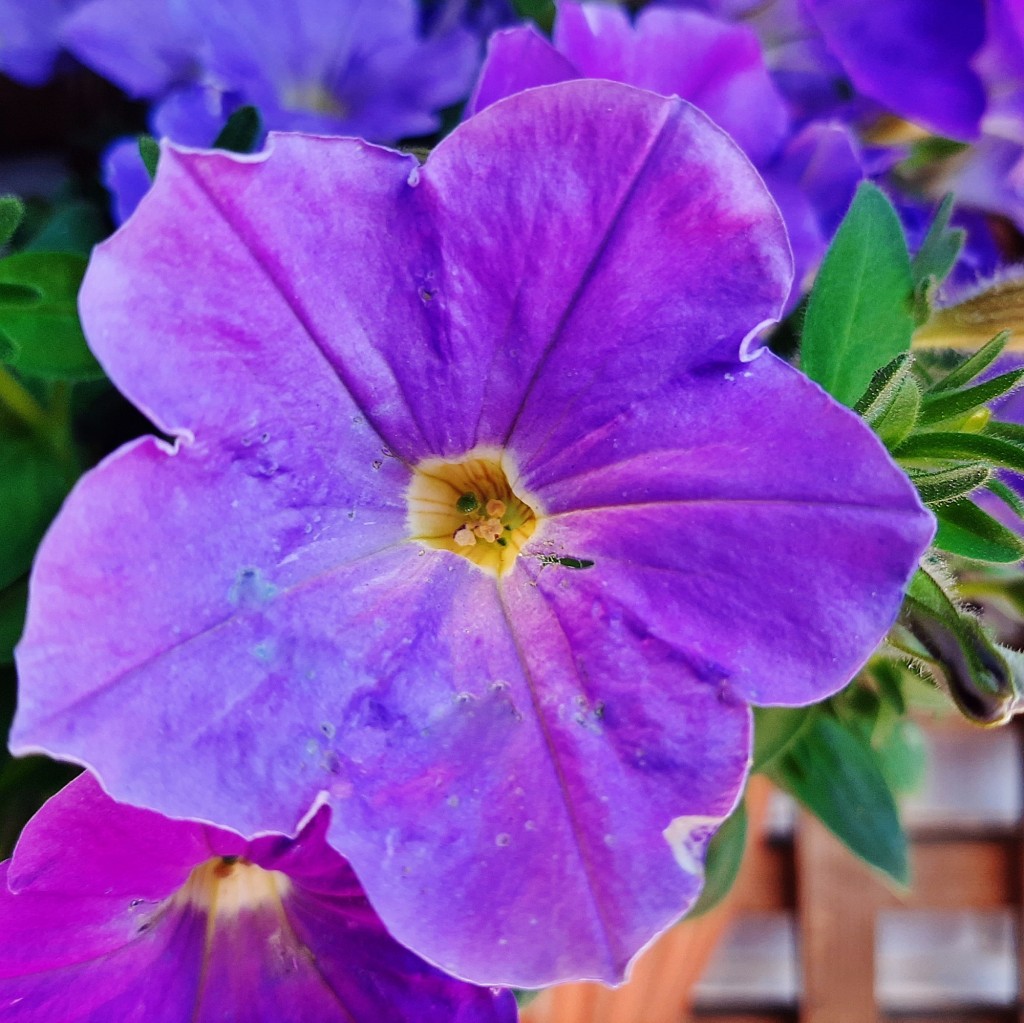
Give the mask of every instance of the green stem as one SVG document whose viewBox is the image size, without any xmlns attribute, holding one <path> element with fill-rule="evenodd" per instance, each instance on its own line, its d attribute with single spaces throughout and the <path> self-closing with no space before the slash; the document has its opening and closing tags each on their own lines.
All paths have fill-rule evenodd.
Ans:
<svg viewBox="0 0 1024 1023">
<path fill-rule="evenodd" d="M 0 368 L 0 401 L 32 430 L 41 434 L 48 435 L 51 429 L 48 415 L 31 393 L 7 370 Z"/>
</svg>

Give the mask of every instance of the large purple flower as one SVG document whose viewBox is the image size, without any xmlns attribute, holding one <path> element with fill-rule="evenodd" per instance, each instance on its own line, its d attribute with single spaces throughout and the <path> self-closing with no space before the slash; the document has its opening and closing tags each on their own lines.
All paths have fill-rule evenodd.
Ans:
<svg viewBox="0 0 1024 1023">
<path fill-rule="evenodd" d="M 516 1011 L 512 995 L 472 986 L 446 976 L 394 941 L 374 913 L 349 866 L 325 841 L 329 810 L 321 809 L 296 837 L 266 836 L 249 843 L 233 833 L 198 823 L 168 820 L 154 813 L 113 802 L 87 773 L 52 798 L 26 827 L 11 860 L 0 865 L 0 1014 L 6 1023 L 166 1023 L 230 1021 L 256 1023 L 515 1023 Z"/>
<path fill-rule="evenodd" d="M 491 38 L 485 63 L 466 111 L 471 114 L 509 95 L 534 86 L 588 77 L 624 82 L 667 96 L 675 94 L 695 104 L 731 135 L 761 172 L 785 218 L 794 254 L 797 286 L 790 298 L 795 306 L 850 202 L 863 173 L 857 145 L 843 124 L 815 122 L 793 136 L 785 103 L 768 72 L 757 36 L 747 25 L 733 25 L 696 11 L 653 6 L 645 8 L 633 23 L 625 10 L 609 3 L 582 3 L 560 0 L 551 44 L 530 25 L 500 31 Z"/>
<path fill-rule="evenodd" d="M 178 442 L 139 440 L 82 479 L 40 550 L 18 662 L 22 686 L 12 745 L 93 764 L 114 796 L 173 815 L 215 820 L 243 833 L 292 830 L 318 797 L 334 806 L 329 841 L 349 859 L 391 932 L 432 961 L 465 978 L 534 987 L 566 976 L 620 979 L 630 957 L 697 896 L 706 839 L 735 803 L 750 759 L 750 702 L 807 703 L 842 687 L 886 632 L 933 525 L 911 486 L 861 420 L 751 339 L 783 307 L 792 268 L 782 222 L 758 175 L 732 142 L 689 104 L 603 81 L 531 89 L 469 119 L 425 163 L 353 140 L 278 135 L 259 157 L 164 151 L 156 184 L 131 221 L 97 250 L 82 293 L 83 322 L 99 359 L 124 392 Z"/>
</svg>

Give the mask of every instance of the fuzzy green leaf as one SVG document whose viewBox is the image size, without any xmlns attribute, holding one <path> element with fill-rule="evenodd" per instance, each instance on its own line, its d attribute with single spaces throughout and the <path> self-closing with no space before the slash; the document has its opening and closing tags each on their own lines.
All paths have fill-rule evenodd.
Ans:
<svg viewBox="0 0 1024 1023">
<path fill-rule="evenodd" d="M 954 196 L 948 193 L 942 201 L 933 219 L 925 238 L 911 263 L 912 278 L 915 289 L 924 284 L 936 285 L 945 280 L 955 264 L 964 243 L 966 232 L 962 229 L 949 229 L 949 223 L 953 210 Z"/>
<path fill-rule="evenodd" d="M 1024 519 L 1024 501 L 1015 491 L 1000 480 L 993 478 L 986 483 L 986 488 L 1005 504 L 1019 517 Z"/>
<path fill-rule="evenodd" d="M 772 764 L 769 774 L 777 785 L 791 793 L 856 855 L 900 884 L 906 886 L 910 877 L 907 839 L 901 825 L 895 801 L 881 770 L 878 756 L 855 728 L 846 726 L 830 714 L 823 713 L 816 716 L 811 725 L 779 760 Z"/>
<path fill-rule="evenodd" d="M 994 362 L 1002 353 L 1010 339 L 1010 331 L 1006 330 L 998 334 L 977 351 L 963 361 L 930 388 L 930 395 L 936 395 L 942 392 L 958 389 L 970 383 Z"/>
<path fill-rule="evenodd" d="M 994 377 L 980 384 L 960 390 L 945 390 L 939 393 L 928 393 L 923 398 L 919 422 L 923 426 L 965 417 L 975 410 L 1013 391 L 1024 377 L 1024 369 L 1018 369 Z"/>
<path fill-rule="evenodd" d="M 958 605 L 926 567 L 922 566 L 911 580 L 902 616 L 903 622 L 923 648 L 940 663 L 950 693 L 960 710 L 970 719 L 983 724 L 1003 722 L 1013 705 L 1015 695 L 1011 669 L 997 644 L 985 633 L 978 619 Z"/>
<path fill-rule="evenodd" d="M 875 431 L 891 450 L 911 433 L 917 423 L 918 412 L 921 402 L 921 391 L 912 373 L 913 357 L 909 352 L 898 356 L 875 373 L 867 389 L 854 408 Z"/>
<path fill-rule="evenodd" d="M 968 499 L 961 499 L 934 507 L 938 528 L 933 543 L 938 548 L 968 559 L 997 563 L 1014 563 L 1024 558 L 1024 544 L 1018 536 Z"/>
<path fill-rule="evenodd" d="M 78 317 L 77 296 L 87 262 L 84 256 L 73 253 L 21 252 L 0 260 L 0 336 L 6 343 L 0 345 L 3 359 L 24 374 L 54 379 L 71 380 L 101 379 L 104 374 L 87 346 Z"/>
<path fill-rule="evenodd" d="M 913 327 L 913 285 L 910 263 L 900 221 L 889 201 L 877 187 L 865 181 L 861 186 L 827 253 L 810 296 L 801 344 L 801 368 L 841 402 L 852 406 L 864 392 L 876 370 L 909 348 Z"/>
<path fill-rule="evenodd" d="M 983 463 L 968 463 L 933 471 L 918 471 L 910 470 L 909 474 L 919 493 L 923 502 L 932 506 L 947 503 L 965 497 L 987 482 L 991 474 L 991 469 Z"/>
<path fill-rule="evenodd" d="M 982 434 L 933 431 L 916 433 L 905 440 L 895 450 L 901 462 L 913 461 L 917 462 L 956 461 L 980 462 L 994 466 L 1000 466 L 1024 472 L 1024 445 L 1002 437 L 990 436 L 987 431 Z"/>
</svg>

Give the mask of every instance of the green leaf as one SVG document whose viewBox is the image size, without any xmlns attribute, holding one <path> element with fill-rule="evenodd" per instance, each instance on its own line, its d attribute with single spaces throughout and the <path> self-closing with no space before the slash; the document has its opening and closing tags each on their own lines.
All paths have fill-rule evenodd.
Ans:
<svg viewBox="0 0 1024 1023">
<path fill-rule="evenodd" d="M 1018 369 L 997 376 L 977 385 L 954 391 L 945 390 L 937 394 L 933 392 L 924 396 L 919 421 L 921 425 L 930 425 L 941 422 L 965 417 L 975 410 L 1008 393 L 1016 388 L 1024 376 L 1024 369 Z"/>
<path fill-rule="evenodd" d="M 787 749 L 808 726 L 818 711 L 818 705 L 804 707 L 789 708 L 785 707 L 753 707 L 754 719 L 754 743 L 752 771 L 764 771 L 767 766 Z"/>
<path fill-rule="evenodd" d="M 724 822 L 709 843 L 705 865 L 704 883 L 700 896 L 687 914 L 687 919 L 693 919 L 715 908 L 728 894 L 735 882 L 742 864 L 748 834 L 748 820 L 744 801 L 740 802 L 734 811 Z"/>
<path fill-rule="evenodd" d="M 0 197 L 0 245 L 6 245 L 10 242 L 25 216 L 25 205 L 17 196 L 8 195 Z"/>
<path fill-rule="evenodd" d="M 74 200 L 55 207 L 39 229 L 23 247 L 21 251 L 46 252 L 72 252 L 88 255 L 93 247 L 109 234 L 109 226 L 105 217 L 96 206 L 86 200 Z"/>
<path fill-rule="evenodd" d="M 927 766 L 927 749 L 921 729 L 914 721 L 902 719 L 895 722 L 883 741 L 876 748 L 880 768 L 891 791 L 900 794 L 908 794 L 919 788 L 925 779 Z"/>
<path fill-rule="evenodd" d="M 160 149 L 159 144 L 153 136 L 141 134 L 138 138 L 138 147 L 141 158 L 151 181 L 154 180 L 157 172 L 160 155 Z"/>
<path fill-rule="evenodd" d="M 922 564 L 911 580 L 902 614 L 903 623 L 931 657 L 940 663 L 949 692 L 962 713 L 973 721 L 984 724 L 1003 723 L 1014 706 L 1015 694 L 1012 671 L 1000 648 L 985 632 L 977 618 L 964 609 L 951 597 L 926 565 Z"/>
<path fill-rule="evenodd" d="M 929 291 L 944 281 L 955 264 L 967 236 L 963 229 L 949 229 L 949 222 L 953 211 L 954 195 L 947 194 L 938 208 L 924 240 L 911 263 L 911 272 L 915 291 L 923 285 Z"/>
<path fill-rule="evenodd" d="M 1010 338 L 1010 330 L 1005 330 L 995 336 L 976 352 L 964 360 L 929 389 L 930 395 L 936 395 L 942 392 L 958 389 L 970 383 L 993 363 L 1003 352 Z"/>
<path fill-rule="evenodd" d="M 521 20 L 533 20 L 544 32 L 550 36 L 555 18 L 555 6 L 553 0 L 513 0 L 513 7 Z"/>
<path fill-rule="evenodd" d="M 909 475 L 920 495 L 923 502 L 932 506 L 946 503 L 965 497 L 989 480 L 991 473 L 990 467 L 982 463 L 967 463 L 949 468 L 932 471 L 910 471 Z"/>
<path fill-rule="evenodd" d="M 863 394 L 875 371 L 909 348 L 913 328 L 913 285 L 910 262 L 899 219 L 884 193 L 866 181 L 859 186 L 857 194 L 826 255 L 809 300 L 801 346 L 801 366 L 804 372 L 844 404 L 851 405 Z"/>
<path fill-rule="evenodd" d="M 984 434 L 974 434 L 951 432 L 922 432 L 913 434 L 894 450 L 901 462 L 914 461 L 958 461 L 981 462 L 995 466 L 1001 466 L 1024 472 L 1024 445 L 1004 438 L 990 435 L 987 429 Z"/>
<path fill-rule="evenodd" d="M 238 108 L 231 115 L 213 143 L 213 148 L 245 154 L 254 152 L 259 145 L 263 132 L 263 121 L 259 111 L 255 106 L 247 105 Z"/>
<path fill-rule="evenodd" d="M 875 371 L 865 392 L 853 407 L 855 411 L 870 423 L 891 405 L 904 381 L 912 377 L 914 357 L 911 352 L 904 352 L 897 356 L 884 366 Z"/>
<path fill-rule="evenodd" d="M 889 448 L 893 449 L 909 435 L 916 425 L 922 394 L 912 372 L 913 356 L 908 352 L 898 356 L 875 373 L 867 389 L 854 408 L 875 431 Z"/>
<path fill-rule="evenodd" d="M 72 253 L 22 252 L 0 260 L 0 336 L 5 341 L 0 356 L 25 375 L 64 380 L 102 379 L 103 373 L 86 343 L 77 313 L 77 295 L 87 263 L 85 256 Z"/>
<path fill-rule="evenodd" d="M 981 432 L 985 435 L 1002 439 L 1024 446 L 1024 428 L 1021 424 L 991 419 Z"/>
<path fill-rule="evenodd" d="M 1019 517 L 1024 519 L 1024 501 L 1015 491 L 1000 480 L 993 478 L 987 482 L 986 487 L 990 492 L 1002 501 Z"/>
<path fill-rule="evenodd" d="M 13 663 L 13 650 L 22 633 L 27 599 L 27 575 L 0 591 L 0 665 Z"/>
<path fill-rule="evenodd" d="M 4 589 L 27 572 L 39 541 L 70 487 L 67 474 L 46 447 L 32 437 L 0 437 L 0 506 L 3 510 L 0 520 L 0 589 Z"/>
<path fill-rule="evenodd" d="M 917 425 L 921 400 L 921 391 L 912 375 L 908 375 L 901 382 L 892 402 L 882 414 L 878 415 L 872 425 L 882 441 L 892 451 L 911 434 Z"/>
<path fill-rule="evenodd" d="M 879 658 L 871 665 L 871 673 L 878 687 L 880 698 L 891 707 L 899 715 L 906 715 L 907 707 L 902 686 L 903 673 L 905 669 L 889 660 Z"/>
<path fill-rule="evenodd" d="M 905 887 L 909 882 L 908 843 L 900 822 L 896 803 L 883 775 L 875 752 L 856 731 L 843 726 L 835 717 L 823 713 L 816 717 L 810 727 L 772 768 L 769 773 L 775 783 L 792 794 L 856 855 Z"/>
<path fill-rule="evenodd" d="M 997 563 L 1014 563 L 1024 558 L 1024 544 L 1018 536 L 968 499 L 962 499 L 933 507 L 938 523 L 938 529 L 933 543 L 938 548 L 968 559 Z"/>
</svg>

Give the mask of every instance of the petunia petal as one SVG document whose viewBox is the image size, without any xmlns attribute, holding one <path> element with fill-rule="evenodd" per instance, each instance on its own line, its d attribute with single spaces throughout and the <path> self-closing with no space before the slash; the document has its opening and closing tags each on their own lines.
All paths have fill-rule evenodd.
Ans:
<svg viewBox="0 0 1024 1023">
<path fill-rule="evenodd" d="M 533 25 L 524 25 L 498 31 L 488 41 L 486 60 L 465 110 L 467 117 L 479 112 L 499 100 L 525 89 L 572 80 L 580 76 L 568 59 L 561 55 Z"/>
<path fill-rule="evenodd" d="M 737 370 L 708 374 L 638 407 L 625 407 L 609 423 L 545 460 L 541 469 L 524 474 L 524 484 L 541 498 L 548 512 L 542 535 L 523 552 L 538 558 L 549 552 L 595 561 L 594 567 L 565 580 L 565 569 L 530 570 L 557 602 L 562 587 L 584 590 L 597 603 L 614 603 L 645 623 L 651 634 L 676 648 L 695 673 L 752 702 L 808 703 L 845 684 L 881 639 L 898 612 L 909 571 L 932 536 L 933 522 L 906 478 L 857 419 L 808 380 L 768 352 Z"/>
<path fill-rule="evenodd" d="M 775 152 L 789 125 L 784 101 L 770 78 L 756 33 L 745 25 L 732 25 L 694 10 L 677 10 L 656 6 L 644 8 L 632 25 L 625 9 L 604 3 L 579 3 L 563 0 L 559 3 L 554 33 L 554 46 L 572 63 L 581 77 L 606 78 L 651 90 L 661 95 L 676 95 L 694 104 L 726 131 L 757 165 L 766 160 Z"/>
<path fill-rule="evenodd" d="M 185 821 L 175 821 L 112 801 L 86 773 L 48 801 L 20 837 L 12 867 L 22 874 L 18 891 L 8 890 L 9 864 L 0 864 L 0 1014 L 16 1023 L 107 1023 L 114 1020 L 135 1023 L 205 1023 L 243 1019 L 250 1023 L 408 1023 L 411 1019 L 428 1023 L 512 1023 L 517 1012 L 511 994 L 470 986 L 444 975 L 393 940 L 370 907 L 349 866 L 325 841 L 329 811 L 322 808 L 294 839 L 275 834 L 249 843 L 229 832 Z M 47 863 L 51 868 L 26 877 L 25 864 Z M 58 867 L 59 858 L 72 859 L 79 872 Z M 233 862 L 211 863 L 215 856 L 234 856 Z M 68 843 L 85 838 L 68 858 Z M 91 822 L 97 836 L 84 835 Z"/>
<path fill-rule="evenodd" d="M 977 138 L 986 103 L 985 90 L 970 62 L 985 41 L 985 5 L 957 0 L 891 0 L 883 5 L 866 4 L 858 0 L 805 0 L 805 8 L 823 35 L 828 46 L 858 89 L 901 115 L 951 137 L 970 141 Z"/>
</svg>

